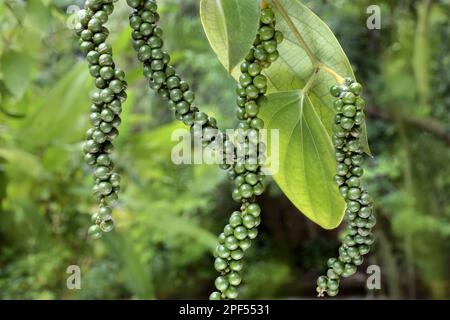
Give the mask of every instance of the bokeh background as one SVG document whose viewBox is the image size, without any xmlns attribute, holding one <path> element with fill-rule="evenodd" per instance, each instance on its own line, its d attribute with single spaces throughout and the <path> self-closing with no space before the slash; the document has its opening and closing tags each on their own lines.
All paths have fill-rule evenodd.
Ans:
<svg viewBox="0 0 450 320">
<path fill-rule="evenodd" d="M 82 1 L 54 0 L 0 0 L 0 299 L 206 299 L 213 287 L 214 271 L 212 253 L 216 239 L 235 206 L 230 196 L 231 186 L 224 173 L 215 166 L 174 166 L 170 160 L 172 130 L 178 126 L 165 102 L 148 89 L 131 45 L 125 1 L 120 1 L 109 24 L 116 62 L 126 71 L 130 97 L 125 106 L 115 156 L 124 181 L 120 204 L 115 210 L 117 230 L 97 241 L 87 241 L 86 232 L 96 203 L 91 195 L 92 179 L 88 167 L 84 164 L 81 145 L 88 125 L 89 93 L 93 86 L 72 29 L 75 17 L 71 5 L 82 6 Z M 353 1 L 306 1 L 332 28 L 350 58 L 358 78 L 366 87 L 368 130 L 373 157 L 366 162 L 366 183 L 376 201 L 377 223 L 376 232 L 377 242 L 366 262 L 353 277 L 342 281 L 340 298 L 450 298 L 450 153 L 450 53 L 450 0 Z M 241 298 L 311 298 L 315 296 L 315 278 L 326 269 L 326 258 L 336 255 L 341 229 L 326 232 L 303 217 L 272 182 L 262 199 L 263 217 L 260 235 L 247 256 Z M 188 80 L 196 92 L 199 106 L 216 116 L 224 129 L 234 127 L 234 80 L 225 73 L 209 46 L 198 19 L 198 0 L 159 0 L 166 43 L 178 72 Z M 366 270 L 369 264 L 378 264 L 382 272 L 382 290 L 366 291 Z M 66 267 L 79 264 L 82 274 L 82 290 L 67 290 Z M 381 30 L 368 30 L 366 9 L 371 3 L 381 7 Z"/>
</svg>

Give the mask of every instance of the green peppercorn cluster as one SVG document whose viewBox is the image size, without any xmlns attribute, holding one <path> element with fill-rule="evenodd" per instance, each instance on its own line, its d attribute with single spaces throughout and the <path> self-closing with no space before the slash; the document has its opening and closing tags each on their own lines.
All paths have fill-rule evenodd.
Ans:
<svg viewBox="0 0 450 320">
<path fill-rule="evenodd" d="M 199 110 L 194 104 L 195 96 L 188 83 L 182 79 L 175 69 L 170 63 L 170 54 L 163 47 L 164 43 L 162 38 L 163 32 L 161 28 L 156 25 L 160 18 L 157 12 L 158 7 L 155 0 L 127 0 L 128 5 L 134 9 L 130 15 L 129 20 L 132 30 L 133 47 L 137 53 L 138 59 L 143 63 L 144 71 L 144 75 L 149 81 L 150 88 L 156 91 L 162 97 L 168 100 L 168 106 L 175 114 L 175 118 L 191 128 L 191 132 L 200 137 L 205 145 L 211 142 L 218 131 L 216 119 Z"/>
<path fill-rule="evenodd" d="M 127 84 L 124 79 L 125 74 L 114 65 L 111 46 L 106 41 L 110 31 L 104 26 L 114 9 L 113 0 L 86 0 L 84 9 L 79 14 L 80 20 L 76 27 L 77 34 L 80 38 L 80 48 L 89 64 L 89 71 L 95 82 L 96 89 L 91 96 L 92 101 L 90 119 L 92 126 L 87 132 L 84 145 L 85 159 L 88 164 L 93 167 L 95 183 L 92 191 L 99 201 L 99 209 L 92 217 L 93 225 L 89 228 L 88 233 L 92 238 L 100 238 L 103 232 L 110 232 L 114 227 L 114 223 L 111 217 L 112 207 L 118 199 L 118 192 L 120 188 L 120 176 L 114 169 L 114 164 L 111 158 L 111 154 L 113 150 L 113 142 L 119 134 L 118 128 L 121 122 L 120 114 L 123 102 L 127 99 L 126 91 Z"/>
<path fill-rule="evenodd" d="M 233 166 L 229 171 L 230 178 L 234 179 L 235 185 L 232 195 L 234 200 L 248 202 L 255 196 L 261 195 L 264 191 L 263 175 L 261 173 L 260 163 L 264 163 L 264 158 L 265 145 L 260 141 L 261 136 L 259 132 L 264 127 L 264 123 L 262 119 L 258 117 L 260 107 L 264 100 L 267 89 L 267 77 L 261 73 L 266 68 L 270 67 L 271 63 L 277 60 L 279 56 L 277 48 L 283 39 L 282 33 L 275 29 L 275 17 L 271 8 L 261 9 L 260 18 L 260 26 L 253 46 L 240 67 L 241 73 L 236 90 L 237 96 L 237 104 L 236 115 L 239 121 L 239 131 L 237 139 L 238 143 L 236 153 L 236 161 Z"/>
<path fill-rule="evenodd" d="M 327 263 L 328 267 L 327 274 L 318 278 L 317 282 L 319 297 L 326 293 L 330 296 L 337 296 L 340 276 L 348 277 L 354 274 L 358 266 L 363 263 L 363 256 L 368 253 L 374 241 L 372 230 L 376 222 L 373 212 L 373 203 L 371 198 L 360 182 L 363 174 L 362 164 L 363 160 L 363 152 L 360 140 L 364 118 L 365 101 L 360 96 L 363 87 L 351 78 L 347 78 L 344 85 L 333 85 L 330 90 L 331 94 L 338 99 L 334 101 L 334 109 L 336 113 L 333 129 L 333 142 L 336 151 L 337 169 L 334 179 L 339 188 L 340 193 L 347 203 L 346 216 L 348 224 L 343 242 L 339 249 L 339 258 L 329 258 Z"/>
<path fill-rule="evenodd" d="M 210 300 L 231 299 L 236 299 L 238 295 L 237 288 L 242 280 L 241 271 L 243 267 L 242 259 L 246 250 L 251 246 L 251 241 L 257 237 L 260 220 L 261 207 L 256 203 L 256 197 L 264 192 L 264 186 L 260 163 L 264 162 L 260 155 L 265 147 L 260 141 L 260 131 L 264 126 L 264 121 L 257 117 L 267 89 L 267 78 L 262 73 L 263 69 L 268 68 L 279 56 L 277 48 L 283 39 L 282 33 L 275 30 L 275 17 L 273 11 L 268 7 L 260 12 L 260 25 L 257 37 L 251 50 L 240 67 L 241 73 L 237 87 L 237 109 L 236 114 L 239 121 L 239 131 L 237 139 L 235 162 L 228 171 L 229 177 L 234 180 L 235 186 L 232 195 L 233 199 L 241 203 L 240 211 L 233 212 L 228 223 L 219 237 L 219 243 L 214 252 L 215 261 L 214 266 L 220 274 L 215 281 L 215 286 L 217 290 L 210 294 Z"/>
</svg>

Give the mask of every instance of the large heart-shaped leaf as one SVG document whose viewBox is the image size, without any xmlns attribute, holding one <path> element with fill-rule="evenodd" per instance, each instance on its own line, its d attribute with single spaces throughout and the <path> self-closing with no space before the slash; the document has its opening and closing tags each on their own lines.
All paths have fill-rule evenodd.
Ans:
<svg viewBox="0 0 450 320">
<path fill-rule="evenodd" d="M 257 30 L 259 18 L 259 6 L 258 1 L 252 0 L 202 0 L 200 4 L 200 15 L 202 24 L 211 46 L 221 62 L 227 70 L 231 73 L 234 67 L 242 61 L 249 51 L 255 38 Z"/>
<path fill-rule="evenodd" d="M 297 0 L 273 0 L 273 8 L 277 17 L 277 28 L 284 33 L 285 39 L 279 48 L 280 58 L 265 73 L 269 83 L 267 102 L 262 106 L 260 116 L 265 122 L 267 129 L 278 129 L 280 134 L 279 157 L 279 164 L 277 172 L 273 172 L 274 179 L 286 195 L 302 213 L 324 228 L 331 229 L 337 227 L 343 218 L 345 204 L 333 180 L 335 169 L 335 160 L 333 147 L 331 141 L 334 112 L 332 108 L 333 99 L 328 90 L 336 81 L 333 72 L 344 77 L 354 77 L 351 66 L 337 39 L 327 25 L 309 9 Z M 312 62 L 294 31 L 298 31 L 314 57 Z M 369 152 L 365 127 L 363 127 L 362 145 L 367 153 Z M 237 80 L 239 73 L 237 69 L 232 74 Z M 308 82 L 308 90 L 303 90 Z M 288 20 L 293 24 L 289 25 Z"/>
<path fill-rule="evenodd" d="M 317 76 L 309 93 L 315 95 L 323 110 L 322 115 L 331 119 L 334 111 L 330 108 L 334 99 L 329 93 L 329 88 L 337 82 L 329 73 L 325 72 L 325 68 L 329 68 L 341 76 L 355 78 L 349 61 L 334 34 L 326 24 L 307 7 L 297 0 L 277 0 L 295 26 L 314 55 L 323 66 Z M 279 11 L 274 7 L 278 22 L 277 27 L 285 35 L 285 41 L 279 46 L 280 58 L 265 73 L 269 80 L 269 92 L 285 91 L 302 89 L 308 80 L 314 72 L 315 67 L 311 62 L 305 50 L 301 47 L 292 30 L 283 18 Z M 365 124 L 361 141 L 365 152 L 370 155 Z M 332 131 L 332 121 L 324 121 L 325 126 L 331 137 Z"/>
</svg>

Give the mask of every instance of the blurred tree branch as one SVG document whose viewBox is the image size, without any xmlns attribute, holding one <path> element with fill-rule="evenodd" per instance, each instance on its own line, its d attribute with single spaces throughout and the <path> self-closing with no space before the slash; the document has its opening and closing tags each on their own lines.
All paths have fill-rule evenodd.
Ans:
<svg viewBox="0 0 450 320">
<path fill-rule="evenodd" d="M 23 118 L 26 116 L 21 114 L 16 114 L 8 111 L 2 107 L 0 105 L 0 112 L 7 116 L 11 118 Z"/>
<path fill-rule="evenodd" d="M 450 145 L 450 130 L 443 124 L 439 121 L 435 119 L 423 119 L 412 116 L 402 116 L 402 120 L 407 124 L 415 127 L 423 131 L 427 132 L 444 141 L 448 145 Z M 366 109 L 366 113 L 369 117 L 381 119 L 390 122 L 395 120 L 393 115 L 385 111 L 375 107 L 369 107 Z"/>
</svg>

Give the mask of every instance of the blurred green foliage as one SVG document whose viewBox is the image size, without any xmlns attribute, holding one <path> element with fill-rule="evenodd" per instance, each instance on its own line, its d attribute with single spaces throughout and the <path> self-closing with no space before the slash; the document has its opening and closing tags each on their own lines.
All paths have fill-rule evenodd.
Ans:
<svg viewBox="0 0 450 320">
<path fill-rule="evenodd" d="M 148 89 L 130 44 L 126 3 L 121 0 L 109 24 L 115 57 L 120 67 L 127 71 L 130 98 L 124 108 L 123 123 L 115 154 L 119 170 L 124 178 L 120 205 L 114 212 L 118 228 L 100 241 L 87 241 L 86 232 L 95 204 L 91 192 L 91 176 L 82 158 L 81 143 L 88 125 L 89 93 L 93 85 L 78 49 L 78 43 L 72 28 L 75 17 L 71 5 L 81 6 L 82 1 L 30 0 L 0 0 L 0 299 L 54 299 L 207 298 L 215 274 L 211 254 L 216 236 L 235 206 L 231 200 L 229 182 L 216 166 L 174 166 L 170 160 L 172 130 L 178 127 L 166 105 Z M 385 1 L 381 4 L 382 30 L 367 30 L 366 25 L 368 0 L 306 1 L 306 3 L 332 27 L 352 61 L 357 77 L 368 89 L 366 93 L 368 126 L 373 157 L 367 163 L 367 183 L 377 203 L 377 244 L 367 264 L 379 264 L 382 271 L 382 290 L 366 292 L 364 265 L 356 276 L 342 283 L 342 297 L 450 298 L 450 202 L 449 132 L 450 108 L 450 4 L 449 0 Z M 263 200 L 263 220 L 260 237 L 247 257 L 242 298 L 313 297 L 316 277 L 325 267 L 326 259 L 337 250 L 339 231 L 326 232 L 301 216 L 272 182 Z M 180 74 L 187 78 L 197 93 L 199 106 L 216 116 L 224 128 L 234 127 L 234 81 L 226 74 L 209 47 L 198 18 L 198 1 L 161 0 L 161 12 L 167 47 Z M 79 264 L 82 274 L 82 290 L 67 290 L 66 267 Z"/>
</svg>

